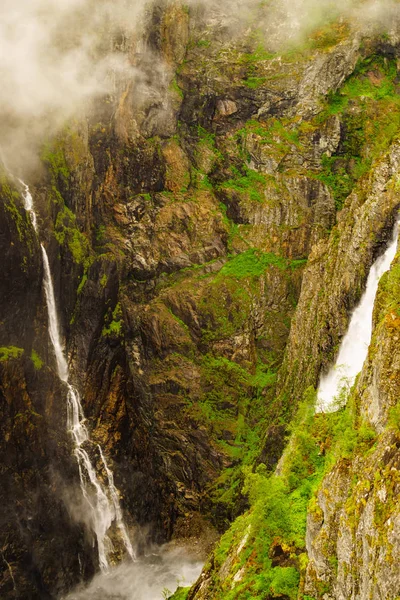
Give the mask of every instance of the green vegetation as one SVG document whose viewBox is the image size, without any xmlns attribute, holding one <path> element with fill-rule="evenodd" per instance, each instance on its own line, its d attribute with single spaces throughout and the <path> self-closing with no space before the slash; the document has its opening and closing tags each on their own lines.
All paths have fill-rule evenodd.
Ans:
<svg viewBox="0 0 400 600">
<path fill-rule="evenodd" d="M 255 49 L 254 52 L 242 54 L 239 59 L 239 64 L 245 65 L 245 75 L 243 79 L 243 84 L 250 89 L 256 89 L 262 86 L 266 81 L 266 77 L 259 74 L 260 68 L 263 62 L 271 60 L 275 55 L 267 51 L 266 51 L 263 45 L 259 43 Z"/>
<path fill-rule="evenodd" d="M 223 266 L 220 272 L 221 276 L 235 277 L 239 279 L 245 277 L 260 277 L 265 271 L 269 267 L 273 266 L 283 270 L 290 268 L 294 269 L 305 265 L 306 260 L 297 260 L 291 261 L 271 253 L 266 253 L 253 249 L 249 249 L 233 258 Z"/>
<path fill-rule="evenodd" d="M 342 207 L 345 199 L 362 176 L 369 171 L 373 161 L 386 151 L 397 136 L 400 128 L 400 98 L 396 84 L 397 70 L 395 61 L 373 55 L 360 63 L 339 91 L 328 96 L 325 109 L 317 119 L 317 123 L 321 124 L 334 115 L 339 116 L 345 136 L 336 154 L 323 158 L 322 171 L 317 177 L 323 181 L 332 189 L 338 210 Z"/>
<path fill-rule="evenodd" d="M 79 285 L 77 289 L 77 295 L 79 296 L 81 294 L 86 283 L 88 278 L 86 274 L 84 274 L 81 278 Z"/>
<path fill-rule="evenodd" d="M 15 226 L 19 241 L 27 245 L 28 249 L 32 252 L 32 244 L 33 240 L 32 235 L 32 228 L 29 227 L 30 219 L 29 215 L 25 211 L 18 207 L 18 202 L 21 202 L 19 192 L 12 187 L 5 176 L 1 174 L 0 179 L 0 193 L 4 203 L 4 208 L 10 216 Z M 25 272 L 27 268 L 26 263 L 22 263 L 22 267 Z"/>
<path fill-rule="evenodd" d="M 213 356 L 209 354 L 203 358 L 201 366 L 201 375 L 205 391 L 201 398 L 189 408 L 190 414 L 204 424 L 211 433 L 217 447 L 235 461 L 235 466 L 224 470 L 207 493 L 213 505 L 212 517 L 218 527 L 225 528 L 227 524 L 226 517 L 234 511 L 243 481 L 243 465 L 251 465 L 259 454 L 261 441 L 268 423 L 268 412 L 265 407 L 265 390 L 273 391 L 276 380 L 276 372 L 260 362 L 254 375 L 236 363 L 220 356 Z"/>
<path fill-rule="evenodd" d="M 31 356 L 31 360 L 34 366 L 35 370 L 41 370 L 44 365 L 44 363 L 41 358 L 39 354 L 33 349 L 32 348 Z"/>
<path fill-rule="evenodd" d="M 253 52 L 248 52 L 241 54 L 239 62 L 246 65 L 256 65 L 264 61 L 268 61 L 275 57 L 275 54 L 271 53 L 272 52 L 267 51 L 262 43 L 258 43 L 256 47 Z"/>
<path fill-rule="evenodd" d="M 177 81 L 175 77 L 170 85 L 170 89 L 174 92 L 182 99 L 184 98 L 184 94 L 182 90 L 179 86 Z"/>
<path fill-rule="evenodd" d="M 267 176 L 251 169 L 244 165 L 241 173 L 236 167 L 232 167 L 231 169 L 233 177 L 222 183 L 219 187 L 223 190 L 225 189 L 237 192 L 241 194 L 245 194 L 251 201 L 263 203 L 263 191 L 267 180 Z"/>
<path fill-rule="evenodd" d="M 189 590 L 190 592 L 190 587 L 185 588 L 179 587 L 173 595 L 168 597 L 171 600 L 186 600 L 188 596 Z"/>
<path fill-rule="evenodd" d="M 11 360 L 20 358 L 23 354 L 24 353 L 24 349 L 13 346 L 10 346 L 6 347 L 0 347 L 0 362 L 5 362 Z"/>
<path fill-rule="evenodd" d="M 396 331 L 400 326 L 400 261 L 398 256 L 397 260 L 393 263 L 391 269 L 382 278 L 380 282 L 380 289 L 378 297 L 379 316 L 382 319 L 386 318 L 388 325 Z"/>
<path fill-rule="evenodd" d="M 339 459 L 352 457 L 355 452 L 365 454 L 373 445 L 376 435 L 357 417 L 352 397 L 345 407 L 335 413 L 314 415 L 315 392 L 311 387 L 305 394 L 296 418 L 292 424 L 290 442 L 283 459 L 280 475 L 269 475 L 262 464 L 255 471 L 249 467 L 244 467 L 245 479 L 243 492 L 247 494 L 250 502 L 250 510 L 235 521 L 231 527 L 222 537 L 216 550 L 214 571 L 217 573 L 239 545 L 243 549 L 233 561 L 229 571 L 229 577 L 220 582 L 216 579 L 213 591 L 222 600 L 253 600 L 269 594 L 273 597 L 284 595 L 293 600 L 298 598 L 299 584 L 307 563 L 305 551 L 305 540 L 307 509 L 315 510 L 315 494 L 325 474 Z M 243 574 L 232 587 L 232 579 L 243 568 Z"/>
<path fill-rule="evenodd" d="M 55 236 L 59 244 L 63 246 L 65 242 L 69 250 L 75 263 L 81 264 L 86 268 L 90 265 L 91 261 L 90 252 L 90 248 L 88 240 L 85 235 L 81 233 L 77 227 L 75 215 L 65 206 L 58 212 L 55 224 Z"/>
<path fill-rule="evenodd" d="M 259 144 L 268 146 L 268 154 L 281 168 L 283 159 L 294 152 L 306 150 L 310 134 L 322 127 L 334 116 L 340 117 L 342 138 L 337 152 L 332 155 L 328 153 L 323 156 L 321 168 L 303 172 L 305 176 L 314 177 L 325 183 L 333 192 L 337 210 L 341 209 L 346 198 L 351 192 L 356 184 L 370 169 L 373 162 L 388 149 L 400 130 L 400 96 L 398 92 L 396 61 L 374 55 L 358 63 L 354 72 L 337 92 L 328 95 L 322 111 L 313 121 L 300 123 L 295 119 L 286 119 L 269 118 L 265 121 L 249 120 L 242 129 L 236 132 L 236 137 L 245 146 L 249 135 L 257 136 Z M 274 184 L 273 178 L 256 172 L 245 166 L 239 170 L 235 167 L 232 168 L 233 177 L 218 185 L 220 190 L 233 191 L 252 201 L 263 202 L 266 183 Z M 347 25 L 335 23 L 324 28 L 310 40 L 310 45 L 320 48 L 336 44 L 338 37 L 345 36 L 347 31 Z M 250 87 L 257 87 L 262 84 L 262 77 L 250 73 L 244 83 Z"/>
<path fill-rule="evenodd" d="M 311 49 L 328 49 L 336 45 L 349 36 L 350 30 L 349 24 L 340 20 L 336 20 L 324 25 L 312 33 L 307 40 L 307 47 Z"/>
<path fill-rule="evenodd" d="M 119 302 L 115 307 L 113 312 L 106 317 L 106 323 L 108 320 L 108 324 L 105 324 L 102 331 L 102 336 L 107 337 L 121 337 L 123 333 L 123 322 L 122 318 L 123 316 L 121 306 Z"/>
<path fill-rule="evenodd" d="M 202 39 L 198 41 L 196 45 L 201 48 L 207 48 L 211 45 L 211 41 L 210 40 Z"/>
<path fill-rule="evenodd" d="M 58 185 L 62 185 L 64 190 L 69 188 L 70 170 L 66 162 L 64 144 L 59 140 L 46 143 L 42 149 L 41 158 L 48 167 L 52 176 L 53 182 Z"/>
<path fill-rule="evenodd" d="M 266 81 L 266 77 L 262 77 L 252 76 L 251 75 L 246 77 L 243 81 L 244 85 L 249 88 L 252 89 L 257 89 L 263 85 Z"/>
</svg>

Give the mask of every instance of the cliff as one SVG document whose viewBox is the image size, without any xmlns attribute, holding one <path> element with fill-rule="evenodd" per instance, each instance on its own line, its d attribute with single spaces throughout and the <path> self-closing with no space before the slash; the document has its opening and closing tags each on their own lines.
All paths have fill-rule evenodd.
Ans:
<svg viewBox="0 0 400 600">
<path fill-rule="evenodd" d="M 314 389 L 321 373 L 334 359 L 351 314 L 362 293 L 371 263 L 388 241 L 400 202 L 398 189 L 400 104 L 398 63 L 400 48 L 396 31 L 380 35 L 340 19 L 313 31 L 289 50 L 260 37 L 262 6 L 253 12 L 249 26 L 234 37 L 224 15 L 168 1 L 147 9 L 142 34 L 117 43 L 141 75 L 140 81 L 120 76 L 113 92 L 94 101 L 86 118 L 76 114 L 57 134 L 42 142 L 39 167 L 23 173 L 35 198 L 41 236 L 49 254 L 72 379 L 80 388 L 91 437 L 110 458 L 127 524 L 140 540 L 146 527 L 148 542 L 222 536 L 195 587 L 180 594 L 192 599 L 208 598 L 394 598 L 400 594 L 395 565 L 399 551 L 396 540 L 397 378 L 397 263 L 381 284 L 374 315 L 374 336 L 367 361 L 344 411 L 335 415 L 313 415 Z M 38 238 L 22 206 L 20 186 L 4 172 L 1 181 L 0 247 L 2 251 L 0 380 L 2 499 L 0 589 L 3 598 L 56 598 L 97 569 L 92 536 L 79 509 L 79 479 L 66 429 L 66 391 L 59 382 L 48 337 Z M 290 435 L 289 447 L 274 474 Z"/>
</svg>

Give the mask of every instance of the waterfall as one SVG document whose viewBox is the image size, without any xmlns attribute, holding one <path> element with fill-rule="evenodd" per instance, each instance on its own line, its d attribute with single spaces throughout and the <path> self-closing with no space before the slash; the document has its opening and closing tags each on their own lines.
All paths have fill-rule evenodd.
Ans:
<svg viewBox="0 0 400 600">
<path fill-rule="evenodd" d="M 341 392 L 350 388 L 353 384 L 357 375 L 361 370 L 368 353 L 368 349 L 372 335 L 372 317 L 375 298 L 380 280 L 383 274 L 388 271 L 396 253 L 399 224 L 400 220 L 396 220 L 392 238 L 384 254 L 378 257 L 371 267 L 367 281 L 366 289 L 358 305 L 352 314 L 348 330 L 341 343 L 335 365 L 321 378 L 318 391 L 317 412 L 330 412 L 339 408 Z"/>
<path fill-rule="evenodd" d="M 60 379 L 67 386 L 67 429 L 73 439 L 74 453 L 78 466 L 81 491 L 89 513 L 91 527 L 96 537 L 97 541 L 100 569 L 104 572 L 109 569 L 108 554 L 113 550 L 113 544 L 107 534 L 114 522 L 119 530 L 125 548 L 131 559 L 135 560 L 134 552 L 124 523 L 117 490 L 114 483 L 113 474 L 108 465 L 100 446 L 92 443 L 87 429 L 79 391 L 69 383 L 69 371 L 61 340 L 53 282 L 47 252 L 41 243 L 44 272 L 43 282 L 48 313 L 48 330 L 56 360 L 58 375 Z M 38 232 L 37 218 L 34 208 L 33 199 L 28 186 L 22 181 L 18 180 L 22 184 L 24 206 L 31 218 L 35 231 Z M 95 468 L 87 451 L 95 449 L 98 453 L 106 473 L 108 482 L 106 486 L 98 479 Z"/>
<path fill-rule="evenodd" d="M 66 360 L 64 356 L 60 336 L 57 316 L 54 291 L 48 257 L 45 249 L 43 245 L 41 245 L 44 271 L 44 277 L 43 281 L 47 305 L 49 322 L 49 334 L 53 347 L 57 364 L 58 375 L 63 382 L 67 383 L 68 379 L 68 368 Z"/>
</svg>

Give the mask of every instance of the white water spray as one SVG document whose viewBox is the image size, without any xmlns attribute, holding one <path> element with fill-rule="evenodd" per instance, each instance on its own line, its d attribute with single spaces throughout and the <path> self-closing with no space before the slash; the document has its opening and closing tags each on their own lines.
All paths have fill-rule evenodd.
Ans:
<svg viewBox="0 0 400 600">
<path fill-rule="evenodd" d="M 341 392 L 350 388 L 353 384 L 357 375 L 361 370 L 367 356 L 372 334 L 372 317 L 375 298 L 378 288 L 379 281 L 384 273 L 389 270 L 391 264 L 396 254 L 397 242 L 400 219 L 395 224 L 392 238 L 384 254 L 377 258 L 370 270 L 365 291 L 358 305 L 352 314 L 348 330 L 342 341 L 335 365 L 329 370 L 327 374 L 321 377 L 318 393 L 317 412 L 331 412 L 339 409 Z"/>
<path fill-rule="evenodd" d="M 124 523 L 117 490 L 115 486 L 112 472 L 108 466 L 100 445 L 95 447 L 98 451 L 108 479 L 108 486 L 103 485 L 97 477 L 95 469 L 87 451 L 94 448 L 85 425 L 85 419 L 79 393 L 69 382 L 69 371 L 62 344 L 56 306 L 53 282 L 48 257 L 44 247 L 41 243 L 44 272 L 43 282 L 45 293 L 49 322 L 48 329 L 56 360 L 59 379 L 67 385 L 67 430 L 71 434 L 74 445 L 74 454 L 78 464 L 81 490 L 89 511 L 91 527 L 95 533 L 97 541 L 100 567 L 102 571 L 107 571 L 109 566 L 108 555 L 113 549 L 113 544 L 108 536 L 108 532 L 115 521 L 126 550 L 132 560 L 135 560 L 134 552 Z M 37 220 L 32 196 L 28 187 L 23 181 L 19 180 L 23 188 L 24 207 L 30 215 L 35 231 L 38 232 Z"/>
</svg>

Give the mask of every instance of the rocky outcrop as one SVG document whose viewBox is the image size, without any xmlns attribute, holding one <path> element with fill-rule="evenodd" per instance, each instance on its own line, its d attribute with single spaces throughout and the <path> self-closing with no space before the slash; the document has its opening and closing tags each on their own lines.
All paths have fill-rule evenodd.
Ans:
<svg viewBox="0 0 400 600">
<path fill-rule="evenodd" d="M 386 246 L 391 234 L 399 205 L 399 198 L 395 183 L 400 164 L 400 147 L 397 142 L 391 148 L 387 156 L 381 158 L 369 177 L 348 199 L 344 208 L 338 216 L 338 222 L 331 234 L 329 241 L 322 242 L 313 248 L 303 280 L 302 291 L 292 327 L 278 386 L 283 393 L 299 399 L 306 388 L 311 385 L 316 386 L 320 372 L 331 364 L 338 349 L 340 340 L 347 329 L 350 314 L 360 297 L 371 265 L 374 259 Z"/>
<path fill-rule="evenodd" d="M 145 525 L 148 540 L 164 541 L 189 530 L 193 522 L 209 536 L 210 522 L 221 532 L 252 503 L 242 490 L 244 464 L 258 463 L 262 475 L 273 470 L 283 448 L 287 424 L 306 388 L 316 383 L 321 369 L 331 360 L 364 285 L 369 266 L 387 239 L 398 203 L 396 183 L 400 151 L 389 123 L 382 139 L 361 119 L 396 114 L 396 102 L 380 97 L 397 84 L 392 60 L 397 51 L 394 40 L 365 40 L 342 24 L 312 39 L 298 54 L 261 47 L 248 30 L 236 40 L 228 24 L 196 7 L 189 11 L 179 2 L 161 2 L 146 11 L 144 33 L 121 41 L 118 50 L 127 53 L 135 71 L 133 78 L 116 80 L 114 94 L 96 100 L 87 119 L 73 121 L 42 147 L 43 171 L 30 173 L 41 233 L 50 257 L 73 382 L 79 386 L 92 440 L 100 442 L 112 465 L 127 524 L 132 530 Z M 55 597 L 79 578 L 88 578 L 95 568 L 90 533 L 70 507 L 77 478 L 64 425 L 65 404 L 49 347 L 41 286 L 41 264 L 38 242 L 21 207 L 18 190 L 4 188 L 5 207 L 0 216 L 0 237 L 5 259 L 1 324 L 5 342 L 0 354 L 3 441 L 0 446 L 7 483 L 3 497 L 6 518 L 1 525 L 2 569 L 1 593 L 6 598 Z M 380 431 L 386 427 L 387 411 L 382 401 L 388 383 L 378 383 L 381 374 L 397 367 L 382 357 L 363 375 L 366 387 L 362 410 Z M 228 557 L 219 564 L 222 585 L 245 586 L 245 570 L 237 568 L 243 552 L 250 553 L 245 531 L 238 524 Z M 265 551 L 274 568 L 295 569 L 303 549 L 278 541 Z M 216 562 L 211 562 L 191 598 L 209 597 Z M 66 552 L 57 552 L 60 536 L 52 543 L 56 527 L 63 529 Z M 371 101 L 364 104 L 365 85 Z"/>
<path fill-rule="evenodd" d="M 374 316 L 375 329 L 367 360 L 353 392 L 359 418 L 364 427 L 368 426 L 373 428 L 370 434 L 375 443 L 368 453 L 355 452 L 350 458 L 340 460 L 324 479 L 318 492 L 316 509 L 309 513 L 307 527 L 307 550 L 310 561 L 307 568 L 305 584 L 305 592 L 317 598 L 348 599 L 365 598 L 397 598 L 400 592 L 400 580 L 397 566 L 400 556 L 399 536 L 400 516 L 398 499 L 400 446 L 398 414 L 398 362 L 399 356 L 398 333 L 398 296 L 396 291 L 398 284 L 399 256 L 389 272 L 381 283 Z"/>
</svg>

